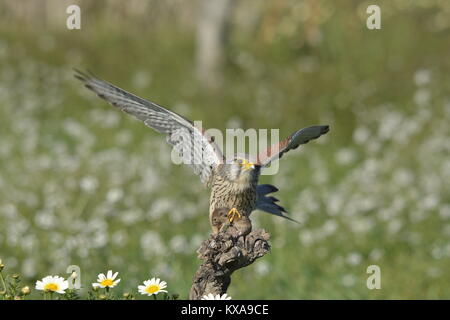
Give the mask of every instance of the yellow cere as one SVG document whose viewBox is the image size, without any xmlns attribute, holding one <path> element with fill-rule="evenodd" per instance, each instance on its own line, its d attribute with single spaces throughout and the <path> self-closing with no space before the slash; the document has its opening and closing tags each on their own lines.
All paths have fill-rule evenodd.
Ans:
<svg viewBox="0 0 450 320">
<path fill-rule="evenodd" d="M 243 168 L 247 170 L 253 167 L 254 165 L 254 164 L 245 159 L 242 160 L 242 166 L 245 167 Z"/>
</svg>

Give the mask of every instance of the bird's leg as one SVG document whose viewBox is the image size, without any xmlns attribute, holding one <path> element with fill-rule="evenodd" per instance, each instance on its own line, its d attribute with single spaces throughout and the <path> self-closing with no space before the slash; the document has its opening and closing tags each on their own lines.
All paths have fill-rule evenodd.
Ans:
<svg viewBox="0 0 450 320">
<path fill-rule="evenodd" d="M 230 223 L 231 223 L 236 219 L 240 219 L 242 216 L 240 212 L 235 208 L 233 208 L 228 212 L 227 216 Z"/>
</svg>

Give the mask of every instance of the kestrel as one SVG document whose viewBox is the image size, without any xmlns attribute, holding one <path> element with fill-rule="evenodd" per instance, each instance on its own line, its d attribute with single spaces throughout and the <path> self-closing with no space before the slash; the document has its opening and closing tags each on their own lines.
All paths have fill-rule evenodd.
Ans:
<svg viewBox="0 0 450 320">
<path fill-rule="evenodd" d="M 188 163 L 206 186 L 211 188 L 209 215 L 210 223 L 214 233 L 218 232 L 217 224 L 213 221 L 213 216 L 216 209 L 230 208 L 226 216 L 230 223 L 244 217 L 248 218 L 252 211 L 256 209 L 294 221 L 295 221 L 282 213 L 287 211 L 277 203 L 278 199 L 267 195 L 278 191 L 277 187 L 267 184 L 258 184 L 261 168 L 268 166 L 271 162 L 282 157 L 284 153 L 321 136 L 329 131 L 329 125 L 322 125 L 312 126 L 296 131 L 284 140 L 269 147 L 266 151 L 259 153 L 256 157 L 236 155 L 230 159 L 226 159 L 212 137 L 195 126 L 193 122 L 176 113 L 161 106 L 132 94 L 92 75 L 86 74 L 76 70 L 75 77 L 84 82 L 85 87 L 93 91 L 101 98 L 123 111 L 144 122 L 144 124 L 167 136 L 167 142 L 183 155 L 188 150 L 190 157 L 201 161 L 193 161 Z"/>
</svg>

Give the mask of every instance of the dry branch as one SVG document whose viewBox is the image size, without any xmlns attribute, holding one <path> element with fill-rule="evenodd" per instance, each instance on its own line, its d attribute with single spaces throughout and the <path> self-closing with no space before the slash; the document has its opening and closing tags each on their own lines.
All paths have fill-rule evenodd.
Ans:
<svg viewBox="0 0 450 320">
<path fill-rule="evenodd" d="M 268 241 L 270 237 L 269 233 L 262 229 L 251 231 L 251 222 L 246 216 L 231 224 L 227 223 L 221 227 L 220 231 L 216 234 L 211 234 L 201 245 L 197 251 L 199 259 L 203 261 L 193 278 L 193 284 L 190 291 L 189 299 L 193 300 L 197 300 L 206 294 L 225 294 L 231 281 L 231 274 L 235 271 L 251 264 L 257 259 L 269 252 L 270 248 Z"/>
</svg>

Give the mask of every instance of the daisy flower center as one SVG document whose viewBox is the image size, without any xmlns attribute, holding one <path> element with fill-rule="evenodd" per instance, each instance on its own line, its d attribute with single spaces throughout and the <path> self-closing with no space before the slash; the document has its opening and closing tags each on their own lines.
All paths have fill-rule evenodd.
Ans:
<svg viewBox="0 0 450 320">
<path fill-rule="evenodd" d="M 109 279 L 104 279 L 106 280 L 102 280 L 100 283 L 101 285 L 107 287 L 105 286 L 109 286 L 113 285 L 113 280 Z"/>
<path fill-rule="evenodd" d="M 57 291 L 58 289 L 58 285 L 54 283 L 49 283 L 45 285 L 44 290 L 47 291 Z"/>
<path fill-rule="evenodd" d="M 148 286 L 145 290 L 147 293 L 152 294 L 160 290 L 160 287 L 157 285 L 152 285 Z"/>
</svg>

